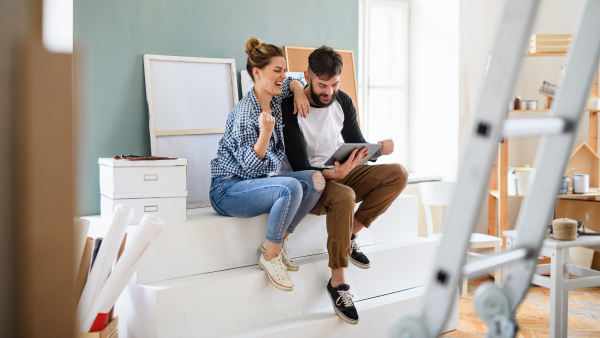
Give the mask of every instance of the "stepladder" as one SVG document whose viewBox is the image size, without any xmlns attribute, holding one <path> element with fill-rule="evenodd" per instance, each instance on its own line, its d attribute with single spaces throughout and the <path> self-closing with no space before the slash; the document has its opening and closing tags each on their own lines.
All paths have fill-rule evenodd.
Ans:
<svg viewBox="0 0 600 338">
<path fill-rule="evenodd" d="M 463 277 L 476 277 L 503 266 L 504 272 L 501 284 L 488 283 L 481 285 L 475 293 L 475 307 L 478 314 L 488 327 L 487 337 L 513 337 L 517 334 L 516 309 L 529 289 L 562 178 L 576 135 L 576 130 L 581 120 L 600 54 L 600 0 L 588 0 L 583 3 L 573 34 L 574 39 L 563 66 L 566 71 L 559 81 L 561 88 L 554 107 L 546 118 L 507 119 L 506 104 L 513 94 L 533 24 L 538 11 L 539 0 L 506 0 L 492 50 L 491 59 L 477 107 L 474 123 L 459 172 L 453 199 L 445 220 L 445 234 L 440 244 L 423 304 L 420 313 L 402 316 L 392 324 L 392 337 L 437 337 L 453 304 L 452 292 Z M 488 181 L 499 141 L 504 137 L 525 137 L 542 136 L 535 160 L 536 174 L 527 191 L 515 227 L 519 231 L 517 240 L 510 249 L 487 258 L 465 264 L 465 254 L 482 205 L 488 190 Z"/>
</svg>

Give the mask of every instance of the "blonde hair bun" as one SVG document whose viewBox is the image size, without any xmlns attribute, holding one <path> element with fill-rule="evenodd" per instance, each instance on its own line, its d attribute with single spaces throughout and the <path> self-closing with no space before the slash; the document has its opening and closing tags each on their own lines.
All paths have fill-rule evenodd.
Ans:
<svg viewBox="0 0 600 338">
<path fill-rule="evenodd" d="M 249 55 L 253 52 L 255 48 L 263 43 L 261 40 L 255 37 L 251 37 L 246 43 L 245 50 L 248 55 Z"/>
</svg>

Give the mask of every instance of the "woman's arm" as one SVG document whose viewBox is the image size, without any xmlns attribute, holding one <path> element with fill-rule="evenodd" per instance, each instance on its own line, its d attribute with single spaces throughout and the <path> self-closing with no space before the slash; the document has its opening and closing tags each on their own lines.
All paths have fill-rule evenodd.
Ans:
<svg viewBox="0 0 600 338">
<path fill-rule="evenodd" d="M 253 148 L 254 151 L 259 158 L 263 160 L 266 154 L 270 139 L 275 123 L 275 119 L 271 113 L 262 112 L 258 119 L 260 127 L 260 131 L 258 139 Z"/>
</svg>

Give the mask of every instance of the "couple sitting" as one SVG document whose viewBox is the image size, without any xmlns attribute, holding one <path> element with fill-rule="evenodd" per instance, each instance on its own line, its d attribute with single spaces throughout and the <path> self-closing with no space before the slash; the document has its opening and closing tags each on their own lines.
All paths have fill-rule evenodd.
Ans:
<svg viewBox="0 0 600 338">
<path fill-rule="evenodd" d="M 303 79 L 286 78 L 284 54 L 279 47 L 252 38 L 246 43 L 247 69 L 255 85 L 234 108 L 227 120 L 225 133 L 219 144 L 218 157 L 211 161 L 211 177 L 210 200 L 215 211 L 222 215 L 241 217 L 253 217 L 269 212 L 266 240 L 260 249 L 263 253 L 257 263 L 267 274 L 273 286 L 284 291 L 291 291 L 294 286 L 286 271 L 298 271 L 300 267 L 290 259 L 286 244 L 289 235 L 307 214 L 326 215 L 328 237 L 327 246 L 332 276 L 327 287 L 335 312 L 345 321 L 352 324 L 358 323 L 358 315 L 344 277 L 344 268 L 348 267 L 348 260 L 359 268 L 366 269 L 370 267 L 369 259 L 361 252 L 356 240 L 357 233 L 372 222 L 385 211 L 406 186 L 408 175 L 406 169 L 398 164 L 356 166 L 368 157 L 374 162 L 379 156 L 391 154 L 394 146 L 391 140 L 379 141 L 383 145 L 376 154 L 368 154 L 365 149 L 355 150 L 347 161 L 330 168 L 323 167 L 323 163 L 338 147 L 340 133 L 346 143 L 366 143 L 359 128 L 355 109 L 349 96 L 338 89 L 343 64 L 341 56 L 331 48 L 323 46 L 309 55 L 309 65 Z M 355 212 L 355 203 L 361 201 L 360 208 Z"/>
</svg>

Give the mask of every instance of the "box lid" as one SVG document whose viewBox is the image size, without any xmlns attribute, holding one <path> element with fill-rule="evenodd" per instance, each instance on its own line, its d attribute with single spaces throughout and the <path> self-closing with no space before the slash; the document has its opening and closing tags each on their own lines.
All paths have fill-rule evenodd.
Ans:
<svg viewBox="0 0 600 338">
<path fill-rule="evenodd" d="M 153 167 L 176 166 L 187 166 L 187 159 L 179 158 L 172 160 L 159 160 L 139 161 L 135 161 L 117 160 L 113 158 L 99 158 L 98 163 L 101 165 L 112 167 Z"/>
<path fill-rule="evenodd" d="M 149 192 L 137 192 L 117 193 L 110 191 L 101 191 L 101 195 L 103 195 L 114 200 L 115 199 L 131 199 L 154 198 L 158 198 L 181 197 L 187 197 L 188 195 L 187 190 L 183 191 L 171 191 Z"/>
</svg>

